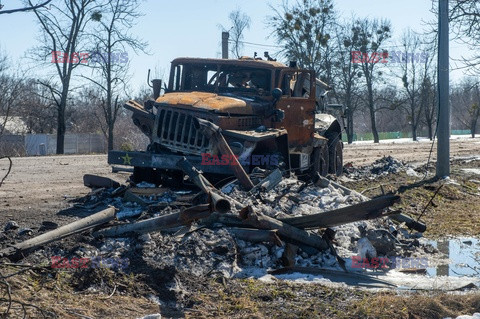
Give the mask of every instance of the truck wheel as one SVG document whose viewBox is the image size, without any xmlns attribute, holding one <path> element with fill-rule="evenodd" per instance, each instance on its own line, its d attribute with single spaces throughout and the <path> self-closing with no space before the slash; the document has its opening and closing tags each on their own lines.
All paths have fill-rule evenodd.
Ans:
<svg viewBox="0 0 480 319">
<path fill-rule="evenodd" d="M 325 177 L 328 173 L 329 167 L 329 152 L 327 144 L 322 146 L 314 148 L 313 154 L 312 156 L 313 160 L 312 167 L 312 176 L 313 176 L 318 172 L 320 175 Z"/>
<path fill-rule="evenodd" d="M 342 175 L 343 171 L 343 143 L 340 138 L 340 134 L 335 134 L 329 143 L 329 173 L 334 174 L 338 176 Z"/>
</svg>

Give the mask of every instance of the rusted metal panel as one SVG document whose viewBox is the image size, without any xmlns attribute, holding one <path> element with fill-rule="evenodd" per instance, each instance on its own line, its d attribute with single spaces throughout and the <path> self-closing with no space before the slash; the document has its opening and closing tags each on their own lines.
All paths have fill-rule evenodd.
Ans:
<svg viewBox="0 0 480 319">
<path fill-rule="evenodd" d="M 268 129 L 264 132 L 260 132 L 253 130 L 223 130 L 222 132 L 224 136 L 238 138 L 247 141 L 257 142 L 270 139 L 279 137 L 288 133 L 285 129 Z"/>
<path fill-rule="evenodd" d="M 269 68 L 274 69 L 283 68 L 287 68 L 287 66 L 280 62 L 274 61 L 261 60 L 249 59 L 218 59 L 200 58 L 180 57 L 182 58 L 177 58 L 172 61 L 172 65 L 192 63 L 205 64 L 233 65 L 239 65 L 240 62 L 242 66 L 258 68 Z"/>
<path fill-rule="evenodd" d="M 124 104 L 125 108 L 133 112 L 132 119 L 134 124 L 139 127 L 142 132 L 150 138 L 152 133 L 154 129 L 153 129 L 155 121 L 155 115 L 149 112 L 141 105 L 135 101 L 131 100 Z"/>
<path fill-rule="evenodd" d="M 300 70 L 296 69 L 286 69 L 281 72 L 278 80 L 277 87 L 281 88 L 284 94 L 277 103 L 276 107 L 284 112 L 284 120 L 280 123 L 275 123 L 275 128 L 283 128 L 287 129 L 289 138 L 289 148 L 295 148 L 301 146 L 305 146 L 311 143 L 315 126 L 314 117 L 315 119 L 315 86 L 313 83 L 314 75 L 313 71 Z"/>
<path fill-rule="evenodd" d="M 212 111 L 216 110 L 227 113 L 228 112 L 236 114 L 251 115 L 253 114 L 252 104 L 238 98 L 222 96 L 214 93 L 202 92 L 195 92 L 181 92 L 171 93 L 157 98 L 156 101 L 158 103 L 179 106 L 177 105 L 189 106 L 208 111 Z"/>
</svg>

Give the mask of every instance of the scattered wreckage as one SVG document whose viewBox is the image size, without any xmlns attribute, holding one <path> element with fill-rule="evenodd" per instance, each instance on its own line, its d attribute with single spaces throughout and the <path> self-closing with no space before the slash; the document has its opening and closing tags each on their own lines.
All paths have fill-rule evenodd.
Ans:
<svg viewBox="0 0 480 319">
<path fill-rule="evenodd" d="M 166 200 L 162 196 L 173 191 L 168 188 L 160 188 L 146 183 L 122 185 L 108 178 L 92 175 L 84 175 L 84 184 L 94 190 L 85 198 L 94 199 L 96 204 L 87 206 L 79 204 L 81 208 L 94 209 L 99 205 L 110 204 L 121 206 L 121 202 L 134 203 L 134 212 L 124 207 L 119 210 L 109 207 L 87 217 L 19 243 L 14 244 L 0 251 L 0 256 L 15 260 L 22 259 L 34 250 L 53 241 L 90 230 L 92 237 L 109 242 L 108 238 L 140 238 L 164 231 L 184 234 L 203 233 L 197 236 L 216 236 L 232 238 L 240 249 L 230 245 L 227 250 L 240 251 L 244 263 L 254 265 L 259 262 L 262 266 L 275 265 L 290 268 L 297 264 L 297 255 L 307 253 L 313 255 L 326 254 L 345 270 L 345 262 L 335 248 L 335 227 L 357 222 L 384 217 L 399 221 L 421 232 L 425 230 L 425 225 L 417 222 L 409 217 L 389 208 L 399 200 L 399 195 L 387 194 L 371 199 L 317 174 L 315 179 L 302 181 L 293 176 L 282 176 L 279 169 L 268 171 L 257 168 L 249 175 L 241 171 L 235 173 L 244 176 L 230 182 L 218 189 L 184 157 L 176 164 L 201 191 L 197 193 L 185 194 Z M 266 244 L 276 247 L 276 258 L 261 256 L 271 253 L 260 248 Z M 370 236 L 371 242 L 382 252 L 383 240 Z M 215 246 L 215 240 L 206 241 Z M 210 247 L 214 250 L 220 247 Z"/>
</svg>

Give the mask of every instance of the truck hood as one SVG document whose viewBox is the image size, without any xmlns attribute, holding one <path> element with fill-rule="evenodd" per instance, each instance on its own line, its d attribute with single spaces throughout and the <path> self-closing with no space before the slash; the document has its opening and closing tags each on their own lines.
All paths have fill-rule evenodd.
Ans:
<svg viewBox="0 0 480 319">
<path fill-rule="evenodd" d="M 182 92 L 168 93 L 155 99 L 157 103 L 166 104 L 174 106 L 189 107 L 222 113 L 227 113 L 243 115 L 254 115 L 268 107 L 271 103 L 253 98 L 231 94 L 219 94 L 204 92 L 195 92 Z"/>
</svg>

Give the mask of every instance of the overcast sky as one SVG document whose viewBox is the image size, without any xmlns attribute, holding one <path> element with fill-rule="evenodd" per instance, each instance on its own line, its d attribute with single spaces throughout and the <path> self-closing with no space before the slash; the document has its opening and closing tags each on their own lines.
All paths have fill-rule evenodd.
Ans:
<svg viewBox="0 0 480 319">
<path fill-rule="evenodd" d="M 168 76 L 169 63 L 173 59 L 180 56 L 203 57 L 219 57 L 221 33 L 219 25 L 229 26 L 228 16 L 231 11 L 240 9 L 252 18 L 251 29 L 246 31 L 244 41 L 263 45 L 245 45 L 244 55 L 252 56 L 256 50 L 262 57 L 264 51 L 276 52 L 274 38 L 268 38 L 270 33 L 265 24 L 266 18 L 271 12 L 269 5 L 277 6 L 281 4 L 281 0 L 262 1 L 262 0 L 150 0 L 142 2 L 140 9 L 144 14 L 131 32 L 149 42 L 148 50 L 152 55 L 136 55 L 131 51 L 127 52 L 131 65 L 131 87 L 136 90 L 146 83 L 147 70 L 150 68 Z M 359 17 L 384 18 L 391 20 L 395 37 L 399 37 L 403 30 L 409 27 L 420 32 L 426 27 L 422 22 L 437 19 L 430 11 L 432 2 L 428 0 L 377 1 L 373 0 L 338 0 L 334 2 L 337 10 L 343 17 L 350 17 L 352 13 Z M 38 27 L 33 13 L 23 13 L 0 15 L 0 47 L 11 59 L 16 64 L 26 64 L 22 58 L 27 50 L 37 44 Z M 459 57 L 465 48 L 451 42 L 451 57 Z M 20 6 L 22 2 L 18 0 L 4 1 L 5 10 Z M 453 79 L 461 77 L 458 71 L 451 74 Z"/>
</svg>

